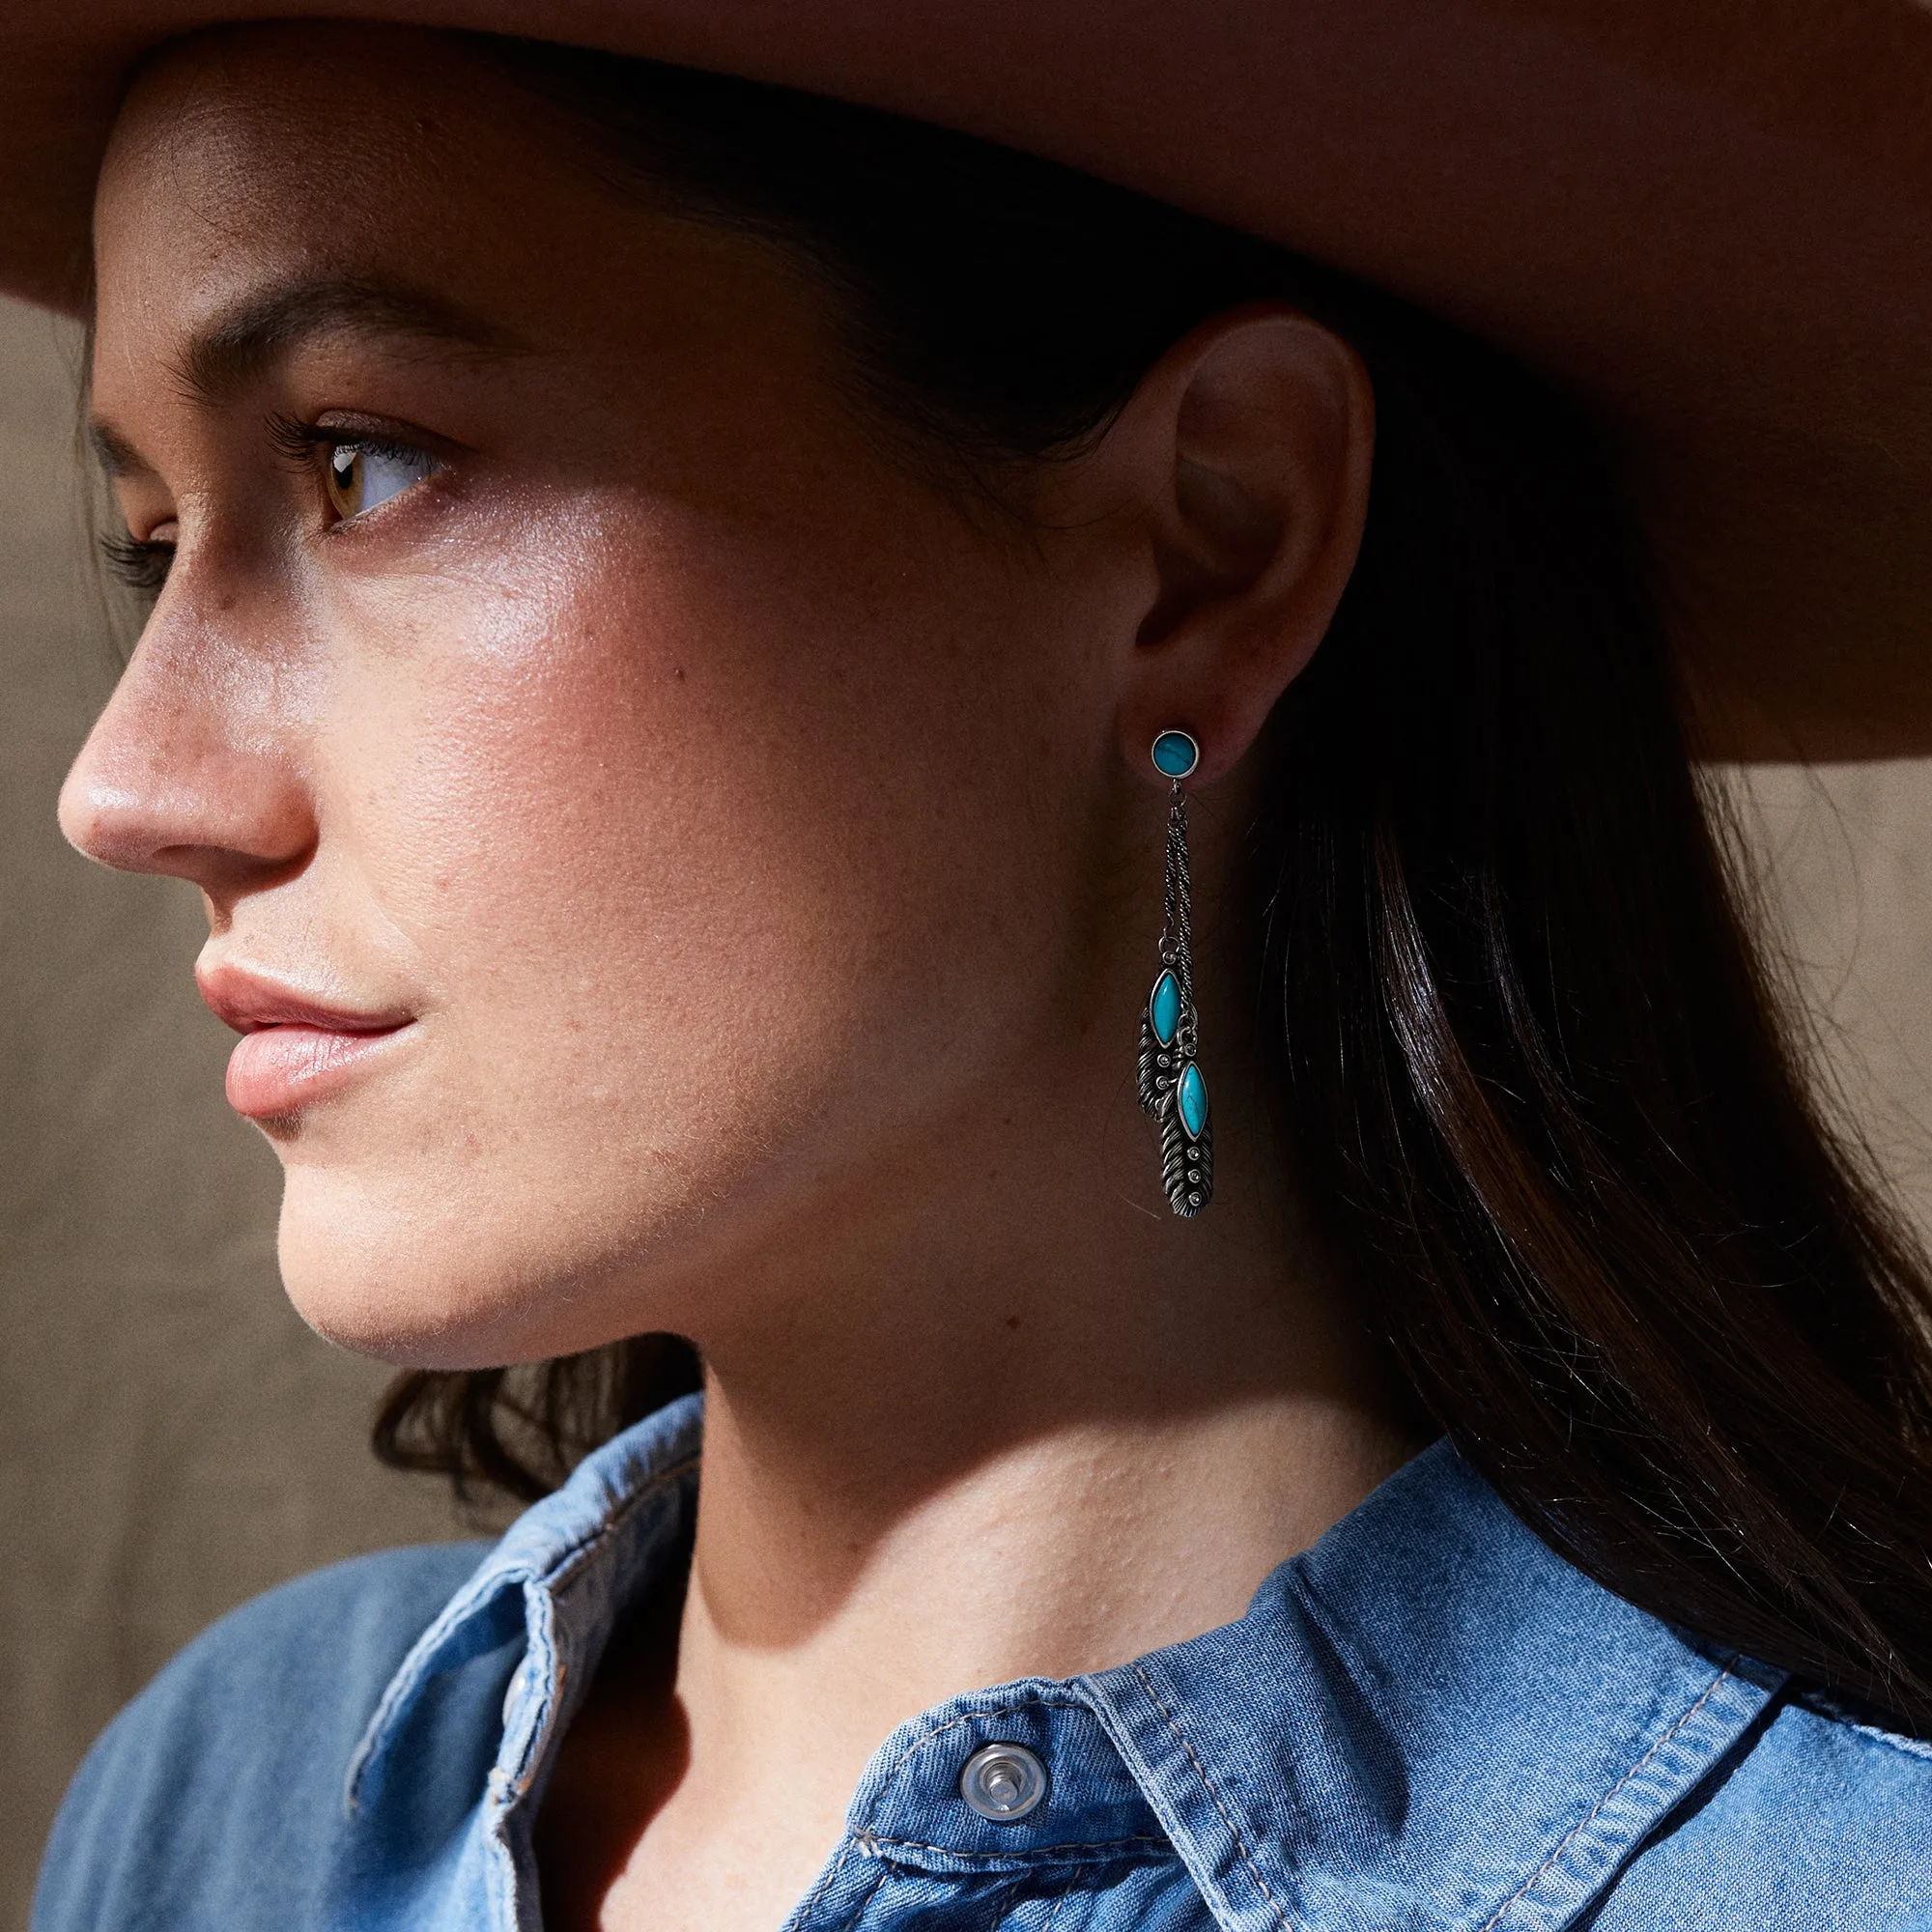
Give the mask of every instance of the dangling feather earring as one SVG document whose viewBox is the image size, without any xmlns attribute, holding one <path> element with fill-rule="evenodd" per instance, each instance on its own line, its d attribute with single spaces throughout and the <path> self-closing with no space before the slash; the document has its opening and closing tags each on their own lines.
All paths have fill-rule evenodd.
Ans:
<svg viewBox="0 0 1932 1932">
<path fill-rule="evenodd" d="M 1185 731 L 1168 729 L 1156 736 L 1151 748 L 1152 764 L 1171 783 L 1164 878 L 1164 922 L 1159 952 L 1162 964 L 1143 1013 L 1138 1069 L 1140 1103 L 1160 1124 L 1164 1187 L 1174 1213 L 1190 1219 L 1208 1206 L 1212 1196 L 1212 1147 L 1207 1089 L 1197 1062 L 1198 1035 L 1191 955 L 1191 899 L 1187 841 L 1187 810 L 1181 781 L 1199 766 L 1198 743 Z"/>
</svg>

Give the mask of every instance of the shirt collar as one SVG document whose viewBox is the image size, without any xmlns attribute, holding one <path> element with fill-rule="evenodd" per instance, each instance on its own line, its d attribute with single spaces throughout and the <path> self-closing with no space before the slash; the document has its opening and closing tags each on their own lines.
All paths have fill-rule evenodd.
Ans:
<svg viewBox="0 0 1932 1932">
<path fill-rule="evenodd" d="M 1584 1577 L 1527 1529 L 1446 1442 L 1438 1442 L 1391 1478 L 1319 1542 L 1268 1577 L 1240 1622 L 1086 1681 L 1092 1695 L 1223 1926 L 1277 1931 L 1297 1923 L 1359 1932 L 1416 1923 L 1491 1932 L 1567 1924 L 1750 1726 L 1783 1678 L 1737 1657 L 1704 1650 Z"/>
<path fill-rule="evenodd" d="M 839 1859 L 908 1861 L 939 1873 L 1046 1860 L 1178 1854 L 1226 1932 L 1278 1932 L 1309 1922 L 1349 1932 L 1425 1924 L 1474 1932 L 1520 1932 L 1567 1923 L 1747 1730 L 1780 1682 L 1776 1673 L 1699 1647 L 1583 1577 L 1526 1529 L 1445 1442 L 1408 1463 L 1316 1545 L 1270 1576 L 1240 1621 L 1122 1666 L 1063 1683 L 1031 1681 L 958 1698 L 905 1724 L 878 1751 L 853 1801 Z M 412 1650 L 385 1692 L 351 1766 L 345 1801 L 366 1830 L 402 1804 L 388 1776 L 449 1674 L 522 1645 L 501 1702 L 502 1730 L 461 1841 L 388 1854 L 498 1899 L 502 1924 L 535 1923 L 527 1816 L 555 1746 L 615 1621 L 682 1551 L 696 1501 L 702 1400 L 693 1396 L 659 1412 L 587 1458 L 563 1489 L 524 1515 Z M 1025 1742 L 1054 1767 L 1054 1804 L 1025 1826 L 986 1825 L 956 1799 L 959 1763 L 980 1742 Z"/>
<path fill-rule="evenodd" d="M 507 1797 L 523 1797 L 539 1774 L 616 1620 L 649 1586 L 681 1545 L 695 1502 L 702 1422 L 702 1397 L 690 1395 L 661 1409 L 584 1459 L 563 1487 L 524 1513 L 413 1646 L 385 1690 L 349 1767 L 344 1804 L 355 1815 L 431 1685 L 440 1676 L 501 1643 L 506 1604 L 520 1609 L 527 1649 L 504 1700 L 504 1744 L 492 1776 Z"/>
</svg>

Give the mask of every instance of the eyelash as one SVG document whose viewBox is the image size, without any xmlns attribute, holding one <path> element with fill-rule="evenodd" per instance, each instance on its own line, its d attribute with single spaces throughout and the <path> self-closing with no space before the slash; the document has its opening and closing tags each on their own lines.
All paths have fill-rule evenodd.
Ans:
<svg viewBox="0 0 1932 1932">
<path fill-rule="evenodd" d="M 144 596 L 156 596 L 164 585 L 175 553 L 175 546 L 170 543 L 136 539 L 126 535 L 108 535 L 100 538 L 100 549 L 111 574 L 128 588 Z"/>
<path fill-rule="evenodd" d="M 330 428 L 279 413 L 269 420 L 270 435 L 276 447 L 304 471 L 312 466 L 318 452 L 331 452 L 343 448 L 352 448 L 377 458 L 402 462 L 424 455 L 420 447 L 365 432 Z"/>
<path fill-rule="evenodd" d="M 379 459 L 404 462 L 423 454 L 418 447 L 366 433 L 333 429 L 279 413 L 269 422 L 270 440 L 282 454 L 306 472 L 319 453 L 353 448 Z M 175 555 L 174 543 L 137 539 L 129 535 L 112 534 L 100 538 L 100 551 L 112 575 L 128 587 L 144 596 L 156 596 L 164 585 Z"/>
</svg>

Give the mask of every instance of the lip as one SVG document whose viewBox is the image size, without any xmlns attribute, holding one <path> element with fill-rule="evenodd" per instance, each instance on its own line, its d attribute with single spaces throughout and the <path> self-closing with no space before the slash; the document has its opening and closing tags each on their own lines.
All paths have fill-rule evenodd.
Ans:
<svg viewBox="0 0 1932 1932">
<path fill-rule="evenodd" d="M 228 1102 L 241 1115 L 258 1121 L 290 1116 L 342 1090 L 414 1024 L 415 1015 L 402 1009 L 360 1009 L 327 1004 L 278 980 L 228 963 L 196 972 L 197 986 L 206 1004 L 226 1024 L 242 1035 L 230 1056 L 225 1084 Z"/>
</svg>

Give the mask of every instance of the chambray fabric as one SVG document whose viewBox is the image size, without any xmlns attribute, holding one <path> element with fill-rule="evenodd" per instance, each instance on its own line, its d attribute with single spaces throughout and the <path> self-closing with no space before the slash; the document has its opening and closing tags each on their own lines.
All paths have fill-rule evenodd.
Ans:
<svg viewBox="0 0 1932 1932">
<path fill-rule="evenodd" d="M 1064 1682 L 1025 1681 L 953 1699 L 906 1724 L 880 1748 L 852 1801 L 843 1838 L 790 1922 L 801 1932 L 1901 1932 L 1932 1922 L 1932 1750 L 1797 1698 L 1776 1673 L 1687 1638 L 1599 1588 L 1529 1534 L 1446 1443 L 1403 1468 L 1316 1546 L 1270 1576 L 1240 1622 L 1118 1668 Z M 530 1932 L 542 1922 L 529 1832 L 554 1748 L 615 1620 L 682 1551 L 696 1497 L 701 1410 L 696 1397 L 649 1419 L 602 1450 L 494 1548 L 402 1550 L 316 1574 L 246 1605 L 193 1643 L 107 1731 L 73 1784 L 46 1855 L 35 1932 L 116 1932 L 134 1927 L 412 1928 L 412 1932 Z M 1024 1743 L 1049 1769 L 1048 1799 L 1015 1823 L 981 1819 L 958 1796 L 962 1765 L 987 1742 Z"/>
</svg>

